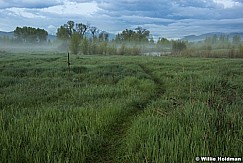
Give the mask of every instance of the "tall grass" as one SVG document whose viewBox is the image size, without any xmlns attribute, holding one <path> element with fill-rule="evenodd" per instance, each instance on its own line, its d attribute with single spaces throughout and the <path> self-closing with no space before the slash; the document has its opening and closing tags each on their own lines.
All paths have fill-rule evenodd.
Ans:
<svg viewBox="0 0 243 163">
<path fill-rule="evenodd" d="M 149 94 L 147 90 L 152 92 L 149 88 L 154 85 L 143 72 L 139 72 L 136 66 L 128 64 L 122 65 L 118 63 L 110 63 L 106 64 L 107 60 L 99 61 L 99 58 L 94 58 L 95 63 L 100 62 L 97 65 L 93 63 L 92 57 L 88 58 L 72 59 L 72 65 L 70 75 L 66 67 L 64 55 L 57 55 L 43 57 L 42 55 L 20 55 L 6 56 L 5 60 L 1 61 L 0 71 L 1 79 L 0 85 L 1 95 L 0 101 L 1 105 L 0 116 L 0 133 L 1 138 L 0 143 L 0 157 L 1 162 L 84 162 L 93 161 L 95 154 L 107 140 L 105 137 L 113 124 L 121 117 L 127 113 L 131 104 L 146 98 Z M 88 64 L 84 64 L 89 58 Z"/>
<path fill-rule="evenodd" d="M 242 60 L 238 60 L 167 57 L 105 56 L 71 56 L 71 73 L 68 72 L 65 54 L 8 54 L 1 57 L 0 66 L 0 106 L 0 162 L 92 162 L 96 161 L 131 162 L 194 162 L 195 156 L 225 156 L 238 157 L 242 155 L 243 124 L 242 111 L 243 100 Z M 103 158 L 102 153 L 110 156 L 104 156 L 107 160 L 98 160 Z M 115 150 L 115 152 L 103 152 Z"/>
</svg>

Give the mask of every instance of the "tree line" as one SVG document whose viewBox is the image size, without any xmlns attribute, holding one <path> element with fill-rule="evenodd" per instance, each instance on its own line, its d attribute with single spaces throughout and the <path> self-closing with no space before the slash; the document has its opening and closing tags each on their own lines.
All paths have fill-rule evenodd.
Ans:
<svg viewBox="0 0 243 163">
<path fill-rule="evenodd" d="M 4 35 L 1 37 L 0 38 L 0 42 L 4 44 L 40 44 L 46 43 L 49 41 L 48 38 L 48 33 L 47 31 L 43 29 L 30 27 L 25 26 L 23 27 L 16 27 L 12 35 L 12 33 L 7 34 L 9 35 Z"/>
<path fill-rule="evenodd" d="M 151 50 L 151 47 L 156 47 L 152 50 L 159 50 L 158 46 L 166 46 L 174 51 L 172 52 L 178 53 L 186 49 L 187 46 L 185 41 L 175 40 L 170 40 L 163 38 L 158 40 L 156 45 L 150 35 L 150 31 L 142 27 L 138 27 L 134 29 L 126 29 L 116 35 L 116 37 L 111 40 L 108 33 L 88 24 L 78 23 L 73 22 L 75 21 L 69 21 L 65 24 L 60 26 L 57 30 L 57 38 L 65 43 L 69 49 L 73 54 L 111 54 L 113 55 L 118 54 L 122 55 L 126 54 L 131 55 L 137 55 L 147 50 Z M 65 45 L 62 46 L 66 47 Z"/>
<path fill-rule="evenodd" d="M 28 27 L 24 26 L 26 27 L 16 27 L 16 29 L 14 31 L 14 35 L 17 42 L 28 43 L 43 43 L 47 41 L 48 36 L 48 32 L 43 29 L 37 28 L 37 29 L 32 27 Z"/>
<path fill-rule="evenodd" d="M 138 54 L 138 47 L 132 46 L 126 46 L 126 42 L 148 42 L 149 36 L 151 32 L 141 27 L 135 28 L 134 30 L 130 30 L 126 29 L 120 33 L 119 32 L 113 40 L 109 39 L 109 33 L 98 29 L 97 27 L 91 26 L 89 24 L 77 23 L 73 21 L 69 21 L 65 24 L 60 26 L 57 30 L 57 34 L 56 34 L 58 39 L 64 41 L 64 43 L 68 44 L 68 48 L 70 49 L 71 53 L 76 54 L 80 53 L 85 54 L 106 54 L 110 53 L 115 54 L 122 54 L 126 53 L 131 54 Z"/>
</svg>

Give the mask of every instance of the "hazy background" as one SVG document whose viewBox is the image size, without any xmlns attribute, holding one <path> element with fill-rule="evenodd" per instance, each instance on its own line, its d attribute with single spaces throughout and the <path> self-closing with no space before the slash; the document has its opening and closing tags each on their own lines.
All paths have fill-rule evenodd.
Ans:
<svg viewBox="0 0 243 163">
<path fill-rule="evenodd" d="M 197 35 L 212 32 L 221 32 L 225 33 L 236 32 L 242 32 L 243 22 L 243 0 L 206 0 L 154 0 L 150 1 L 144 0 L 96 0 L 92 1 L 84 0 L 48 0 L 44 1 L 30 0 L 0 0 L 0 31 L 13 31 L 18 26 L 29 26 L 42 28 L 48 31 L 49 34 L 55 34 L 58 27 L 69 20 L 73 20 L 76 22 L 86 22 L 110 33 L 114 33 L 115 34 L 127 28 L 134 28 L 138 26 L 141 26 L 149 30 L 156 38 L 160 37 L 173 38 L 181 38 L 186 35 Z"/>
</svg>

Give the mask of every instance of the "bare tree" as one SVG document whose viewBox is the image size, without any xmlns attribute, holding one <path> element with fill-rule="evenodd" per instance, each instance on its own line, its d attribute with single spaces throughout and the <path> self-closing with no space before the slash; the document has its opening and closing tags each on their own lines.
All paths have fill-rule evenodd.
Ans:
<svg viewBox="0 0 243 163">
<path fill-rule="evenodd" d="M 92 27 L 91 25 L 90 30 L 92 34 L 93 39 L 95 39 L 95 33 L 97 32 L 97 28 L 93 26 Z"/>
<path fill-rule="evenodd" d="M 81 37 L 82 39 L 84 36 L 86 31 L 88 30 L 89 26 L 87 23 L 86 25 L 81 23 L 77 23 L 76 26 L 76 30 Z"/>
</svg>

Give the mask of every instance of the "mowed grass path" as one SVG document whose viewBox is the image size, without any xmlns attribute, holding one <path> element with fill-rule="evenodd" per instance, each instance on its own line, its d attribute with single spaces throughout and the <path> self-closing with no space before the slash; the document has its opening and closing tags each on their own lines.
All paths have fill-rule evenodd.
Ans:
<svg viewBox="0 0 243 163">
<path fill-rule="evenodd" d="M 10 54 L 0 55 L 0 137 L 0 162 L 194 162 L 196 156 L 219 156 L 242 157 L 243 151 L 243 117 L 243 60 L 164 57 L 112 56 L 71 56 L 71 72 L 69 73 L 65 54 Z"/>
</svg>

